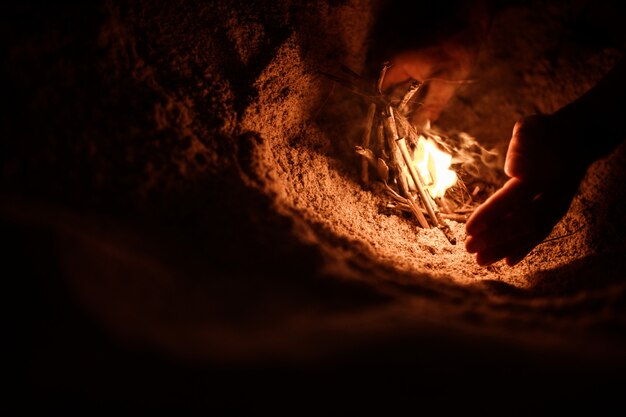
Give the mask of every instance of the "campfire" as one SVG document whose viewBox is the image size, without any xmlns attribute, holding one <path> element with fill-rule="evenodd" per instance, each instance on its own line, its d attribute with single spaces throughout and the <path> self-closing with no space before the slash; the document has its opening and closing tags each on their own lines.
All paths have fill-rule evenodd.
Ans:
<svg viewBox="0 0 626 417">
<path fill-rule="evenodd" d="M 456 240 L 446 220 L 464 223 L 472 211 L 487 197 L 495 191 L 497 181 L 490 178 L 480 178 L 486 172 L 479 167 L 489 165 L 484 156 L 495 158 L 494 153 L 480 147 L 474 139 L 464 133 L 454 136 L 442 134 L 428 125 L 421 127 L 411 125 L 409 118 L 413 108 L 420 105 L 415 99 L 427 82 L 412 81 L 398 100 L 384 93 L 382 87 L 389 64 L 385 62 L 374 88 L 364 85 L 361 76 L 345 66 L 340 67 L 351 79 L 347 79 L 324 72 L 324 74 L 367 100 L 369 104 L 360 145 L 355 146 L 356 153 L 361 156 L 360 177 L 363 184 L 373 189 L 372 173 L 375 177 L 388 200 L 383 208 L 392 212 L 408 212 L 422 228 L 438 227 L 452 245 L 456 244 Z M 474 190 L 469 192 L 466 183 L 468 179 Z"/>
</svg>

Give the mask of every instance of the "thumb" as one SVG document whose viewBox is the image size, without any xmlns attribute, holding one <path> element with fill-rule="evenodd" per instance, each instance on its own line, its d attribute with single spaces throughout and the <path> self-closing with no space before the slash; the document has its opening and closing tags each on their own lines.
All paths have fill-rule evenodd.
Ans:
<svg viewBox="0 0 626 417">
<path fill-rule="evenodd" d="M 537 157 L 537 153 L 541 153 L 541 142 L 544 135 L 541 130 L 542 126 L 542 116 L 534 115 L 520 119 L 514 126 L 505 161 L 504 169 L 506 176 L 524 179 L 530 179 L 533 175 L 533 168 L 539 168 L 533 166 Z"/>
</svg>

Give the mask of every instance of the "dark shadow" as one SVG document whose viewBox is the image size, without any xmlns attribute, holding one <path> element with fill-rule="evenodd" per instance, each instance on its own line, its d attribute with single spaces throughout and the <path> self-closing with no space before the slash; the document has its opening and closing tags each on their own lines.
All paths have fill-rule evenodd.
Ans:
<svg viewBox="0 0 626 417">
<path fill-rule="evenodd" d="M 623 287 L 626 283 L 626 251 L 614 251 L 585 257 L 558 268 L 551 270 L 538 272 L 528 277 L 531 286 L 530 290 L 534 295 L 543 296 L 572 296 L 578 294 L 600 290 L 606 290 L 609 296 L 611 287 Z"/>
</svg>

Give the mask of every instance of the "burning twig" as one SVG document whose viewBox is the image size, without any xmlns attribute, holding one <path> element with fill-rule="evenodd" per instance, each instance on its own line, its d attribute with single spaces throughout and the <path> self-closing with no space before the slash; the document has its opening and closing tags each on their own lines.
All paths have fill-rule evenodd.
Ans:
<svg viewBox="0 0 626 417">
<path fill-rule="evenodd" d="M 437 225 L 438 221 L 435 212 L 430 202 L 429 196 L 427 196 L 422 184 L 424 184 L 418 173 L 414 165 L 406 147 L 406 143 L 404 137 L 396 140 L 397 143 L 403 157 L 408 167 L 409 171 L 418 191 L 423 204 L 425 207 L 428 214 L 433 222 Z"/>
<path fill-rule="evenodd" d="M 392 100 L 383 93 L 383 86 L 390 64 L 386 62 L 381 70 L 374 88 L 364 86 L 360 75 L 345 66 L 340 69 L 348 76 L 348 80 L 324 72 L 329 77 L 370 102 L 367 113 L 360 146 L 355 146 L 355 151 L 361 156 L 360 175 L 363 183 L 368 184 L 371 180 L 370 164 L 380 180 L 384 183 L 386 192 L 395 202 L 387 204 L 387 208 L 410 212 L 422 228 L 437 226 L 451 243 L 455 244 L 456 240 L 446 220 L 465 222 L 472 209 L 472 194 L 476 195 L 479 190 L 474 193 L 469 192 L 456 173 L 450 170 L 454 149 L 429 127 L 418 130 L 410 124 L 407 118 L 413 99 L 425 82 L 413 81 L 400 100 Z M 453 190 L 446 200 L 445 193 L 449 189 Z M 459 183 L 459 187 L 453 187 L 455 182 Z"/>
<path fill-rule="evenodd" d="M 396 180 L 399 184 L 401 190 L 415 216 L 422 227 L 426 228 L 430 227 L 423 214 L 416 207 L 411 197 L 407 178 L 408 169 L 403 160 L 402 155 L 397 143 L 398 136 L 391 106 L 387 106 L 385 115 L 383 121 L 385 127 L 387 142 L 391 155 L 392 166 L 396 175 Z"/>
</svg>

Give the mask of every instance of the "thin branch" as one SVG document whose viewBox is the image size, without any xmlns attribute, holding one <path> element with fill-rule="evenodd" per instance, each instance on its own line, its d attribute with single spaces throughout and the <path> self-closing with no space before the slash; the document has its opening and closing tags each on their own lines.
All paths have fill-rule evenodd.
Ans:
<svg viewBox="0 0 626 417">
<path fill-rule="evenodd" d="M 378 93 L 382 96 L 383 95 L 382 88 L 387 71 L 391 66 L 392 65 L 388 62 L 383 62 L 383 67 L 380 73 L 377 83 L 377 89 Z"/>
<path fill-rule="evenodd" d="M 368 149 L 370 144 L 370 140 L 372 127 L 375 114 L 376 106 L 374 103 L 371 103 L 368 109 L 365 128 L 362 139 L 362 144 L 363 148 Z M 369 182 L 369 163 L 367 157 L 362 157 L 361 170 L 361 178 L 363 183 L 366 184 Z"/>
</svg>

